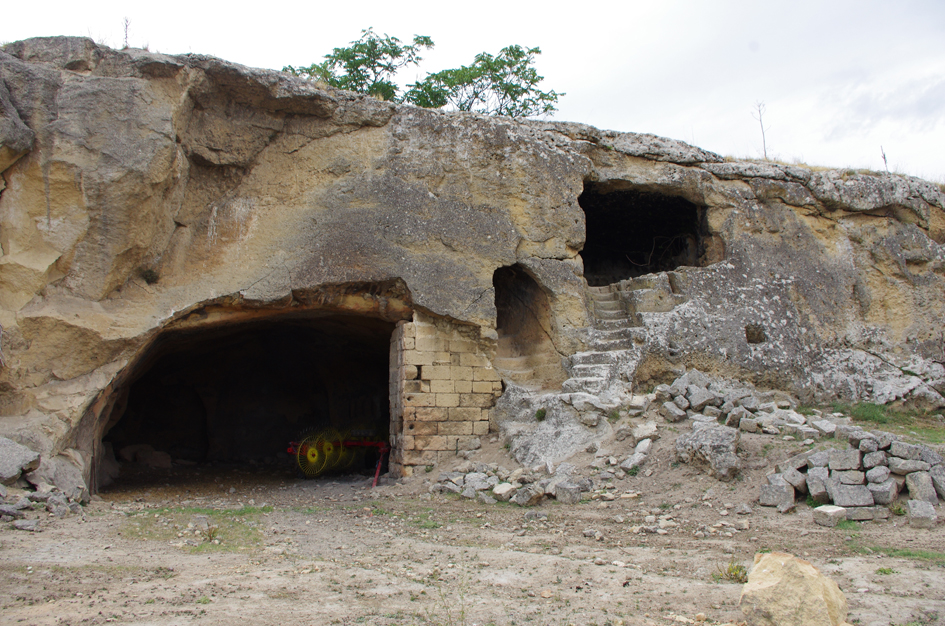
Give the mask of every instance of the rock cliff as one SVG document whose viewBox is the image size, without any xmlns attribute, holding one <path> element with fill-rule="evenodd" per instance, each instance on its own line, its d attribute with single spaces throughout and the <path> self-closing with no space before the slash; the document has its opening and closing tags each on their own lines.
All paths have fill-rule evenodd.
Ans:
<svg viewBox="0 0 945 626">
<path fill-rule="evenodd" d="M 102 440 L 133 406 L 128 390 L 171 352 L 254 325 L 346 320 L 314 337 L 311 352 L 337 353 L 357 372 L 355 353 L 371 341 L 390 342 L 392 328 L 416 323 L 419 330 L 393 333 L 389 380 L 391 435 L 398 467 L 430 462 L 422 447 L 446 452 L 466 445 L 479 429 L 446 427 L 474 407 L 477 420 L 519 419 L 512 400 L 492 414 L 500 379 L 518 395 L 552 393 L 568 428 L 601 428 L 580 415 L 625 401 L 632 390 L 672 380 L 687 366 L 786 390 L 808 401 L 837 399 L 945 405 L 945 195 L 939 185 L 906 176 L 729 160 L 681 142 L 654 136 L 603 131 L 582 124 L 486 118 L 397 105 L 201 55 L 168 56 L 134 49 L 115 51 L 78 38 L 45 38 L 12 43 L 0 48 L 0 350 L 0 432 L 48 457 L 67 451 L 89 478 L 103 453 Z M 175 390 L 191 385 L 204 418 L 219 407 L 222 381 L 204 376 L 199 384 L 178 375 Z M 407 433 L 425 408 L 443 408 L 435 441 Z M 307 409 L 282 407 L 279 419 L 303 426 Z M 354 399 L 341 408 L 326 399 L 331 421 L 356 412 Z M 340 333 L 349 340 L 334 352 L 324 342 Z M 185 358 L 189 363 L 216 352 L 208 348 Z M 366 397 L 347 382 L 346 397 Z M 415 350 L 420 360 L 392 356 Z M 264 345 L 244 354 L 268 354 Z"/>
</svg>

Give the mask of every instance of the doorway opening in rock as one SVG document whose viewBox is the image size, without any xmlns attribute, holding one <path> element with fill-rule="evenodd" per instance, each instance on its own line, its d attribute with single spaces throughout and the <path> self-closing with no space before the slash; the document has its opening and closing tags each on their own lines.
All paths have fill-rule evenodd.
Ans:
<svg viewBox="0 0 945 626">
<path fill-rule="evenodd" d="M 337 314 L 309 315 L 223 325 L 215 328 L 171 331 L 160 337 L 140 361 L 119 395 L 102 440 L 123 461 L 150 466 L 204 464 L 241 466 L 251 468 L 271 467 L 275 472 L 295 472 L 287 451 L 288 444 L 307 431 L 331 427 L 350 436 L 388 441 L 390 429 L 389 388 L 390 341 L 395 324 L 370 317 Z M 366 448 L 357 465 L 352 463 L 346 470 L 373 474 L 378 449 Z"/>
<path fill-rule="evenodd" d="M 681 266 L 698 266 L 704 254 L 704 237 L 707 230 L 704 209 L 682 198 L 638 189 L 622 189 L 611 184 L 587 183 L 578 201 L 586 216 L 586 243 L 581 253 L 584 263 L 584 274 L 589 286 L 603 286 L 647 274 L 672 270 Z"/>
<path fill-rule="evenodd" d="M 496 269 L 493 279 L 497 317 L 498 344 L 494 366 L 502 375 L 504 379 L 532 389 L 547 389 L 560 388 L 561 383 L 567 378 L 561 362 L 561 356 L 556 349 L 553 340 L 554 329 L 550 304 L 547 295 L 523 266 L 517 265 Z"/>
</svg>

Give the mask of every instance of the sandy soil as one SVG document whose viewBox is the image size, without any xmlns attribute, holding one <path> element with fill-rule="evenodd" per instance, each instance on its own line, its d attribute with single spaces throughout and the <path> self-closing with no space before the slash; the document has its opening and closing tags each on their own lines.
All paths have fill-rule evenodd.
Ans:
<svg viewBox="0 0 945 626">
<path fill-rule="evenodd" d="M 253 624 L 619 625 L 741 622 L 737 605 L 742 586 L 713 576 L 732 561 L 748 567 L 757 551 L 783 550 L 806 558 L 839 583 L 848 600 L 852 624 L 945 624 L 945 525 L 928 531 L 910 528 L 902 517 L 832 529 L 815 526 L 806 504 L 787 516 L 756 505 L 758 486 L 774 463 L 803 448 L 767 437 L 747 435 L 741 442 L 750 465 L 742 478 L 727 485 L 671 460 L 672 436 L 658 441 L 642 474 L 615 483 L 614 500 L 592 499 L 571 507 L 550 502 L 527 510 L 508 504 L 487 505 L 428 493 L 439 469 L 371 489 L 369 477 L 343 476 L 308 481 L 296 479 L 288 469 L 197 466 L 158 472 L 125 467 L 122 482 L 96 497 L 83 513 L 60 519 L 41 512 L 42 531 L 35 534 L 0 526 L 0 613 L 3 624 L 233 624 L 238 618 Z M 666 534 L 634 533 L 648 515 L 671 516 Z M 475 459 L 512 464 L 494 442 Z M 744 502 L 753 508 L 748 516 L 734 512 Z M 546 513 L 547 520 L 525 518 L 535 512 Z"/>
</svg>

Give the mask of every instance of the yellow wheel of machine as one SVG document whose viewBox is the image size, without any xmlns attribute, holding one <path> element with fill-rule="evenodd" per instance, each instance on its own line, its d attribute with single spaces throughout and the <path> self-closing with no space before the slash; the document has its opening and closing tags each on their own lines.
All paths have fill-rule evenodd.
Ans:
<svg viewBox="0 0 945 626">
<path fill-rule="evenodd" d="M 337 469 L 342 470 L 346 470 L 351 467 L 356 459 L 356 449 L 350 446 L 346 446 L 342 444 L 342 448 L 340 457 L 338 461 Z M 341 441 L 350 441 L 351 439 L 349 430 L 341 433 Z"/>
<path fill-rule="evenodd" d="M 325 457 L 325 464 L 321 471 L 327 471 L 337 469 L 344 452 L 343 440 L 341 434 L 333 428 L 329 428 L 321 432 L 321 448 Z"/>
<path fill-rule="evenodd" d="M 301 472 L 307 476 L 312 477 L 317 476 L 325 470 L 326 462 L 328 458 L 325 450 L 323 438 L 321 433 L 315 433 L 305 437 L 298 447 L 297 456 L 297 463 Z"/>
</svg>

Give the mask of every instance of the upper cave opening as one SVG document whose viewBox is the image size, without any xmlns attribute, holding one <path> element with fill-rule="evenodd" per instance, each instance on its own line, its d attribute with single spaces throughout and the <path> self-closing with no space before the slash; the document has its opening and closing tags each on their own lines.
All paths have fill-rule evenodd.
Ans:
<svg viewBox="0 0 945 626">
<path fill-rule="evenodd" d="M 211 329 L 202 328 L 165 332 L 135 366 L 125 385 L 115 391 L 119 395 L 101 440 L 119 454 L 125 447 L 146 444 L 183 463 L 269 463 L 292 464 L 286 456 L 287 445 L 305 431 L 334 427 L 339 433 L 387 441 L 390 429 L 389 386 L 390 341 L 395 324 L 366 316 L 333 314 L 225 324 Z M 376 458 L 362 460 L 365 470 Z"/>
<path fill-rule="evenodd" d="M 581 253 L 584 263 L 584 274 L 589 286 L 602 286 L 643 275 L 663 271 L 669 271 L 681 266 L 699 266 L 705 251 L 705 209 L 682 198 L 650 191 L 615 188 L 612 184 L 588 182 L 578 201 L 586 216 L 586 243 Z"/>
</svg>

